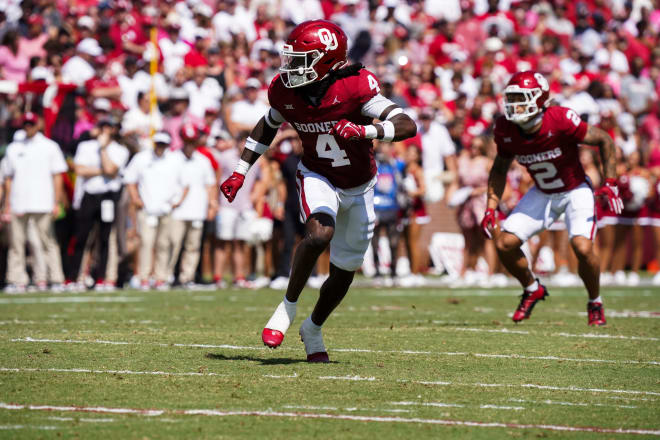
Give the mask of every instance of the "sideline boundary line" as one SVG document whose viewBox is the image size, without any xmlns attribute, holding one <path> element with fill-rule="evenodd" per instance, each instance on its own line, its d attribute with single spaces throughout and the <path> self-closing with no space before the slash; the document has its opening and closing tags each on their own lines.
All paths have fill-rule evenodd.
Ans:
<svg viewBox="0 0 660 440">
<path fill-rule="evenodd" d="M 576 362 L 622 364 L 655 365 L 660 365 L 660 361 L 639 361 L 627 359 L 623 360 L 566 358 L 554 356 L 530 356 L 514 354 L 500 354 L 480 353 L 458 352 L 441 352 L 406 350 L 379 350 L 348 348 L 336 348 L 331 351 L 338 352 L 345 352 L 395 354 L 410 354 L 427 355 L 450 356 L 470 356 L 486 358 L 516 359 L 523 360 L 550 360 L 564 362 Z M 238 350 L 254 350 L 265 351 L 269 349 L 265 347 L 203 344 L 164 343 L 150 342 L 137 342 L 94 340 L 89 341 L 81 340 L 41 339 L 27 337 L 25 338 L 16 338 L 9 340 L 12 342 L 35 342 L 58 343 L 85 344 L 130 345 L 152 345 L 166 347 L 211 348 L 216 348 Z M 294 350 L 291 348 L 280 348 L 280 350 Z"/>
<path fill-rule="evenodd" d="M 340 414 L 262 411 L 202 409 L 177 410 L 173 409 L 152 409 L 66 406 L 31 405 L 0 403 L 0 409 L 15 410 L 30 410 L 93 413 L 132 414 L 149 416 L 174 415 L 196 416 L 194 415 L 223 417 L 236 416 L 299 418 L 339 420 L 384 423 L 409 423 L 486 428 L 535 429 L 565 432 L 592 432 L 597 433 L 651 435 L 660 436 L 660 430 L 652 429 L 633 429 L 559 425 L 541 424 L 527 424 L 434 419 L 396 417 L 392 416 L 362 416 L 346 414 Z"/>
</svg>

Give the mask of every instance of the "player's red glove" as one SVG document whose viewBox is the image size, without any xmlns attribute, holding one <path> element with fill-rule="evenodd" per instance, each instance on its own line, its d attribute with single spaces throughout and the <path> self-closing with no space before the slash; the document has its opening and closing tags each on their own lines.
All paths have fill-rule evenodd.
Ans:
<svg viewBox="0 0 660 440">
<path fill-rule="evenodd" d="M 356 124 L 345 119 L 343 119 L 338 122 L 333 127 L 330 131 L 330 134 L 349 140 L 354 140 L 361 139 L 365 138 L 365 126 Z"/>
<path fill-rule="evenodd" d="M 231 176 L 221 184 L 220 189 L 223 194 L 227 199 L 231 203 L 234 199 L 238 191 L 242 186 L 244 182 L 245 176 L 237 172 L 233 172 Z"/>
<path fill-rule="evenodd" d="M 619 191 L 616 180 L 613 178 L 607 178 L 604 185 L 595 192 L 595 196 L 606 196 L 608 200 L 608 204 L 611 211 L 618 215 L 622 212 L 623 208 L 623 202 L 619 194 Z"/>
<path fill-rule="evenodd" d="M 481 227 L 484 234 L 488 239 L 492 239 L 492 235 L 491 230 L 496 227 L 496 215 L 494 209 L 487 209 L 485 212 L 484 217 L 481 222 Z"/>
</svg>

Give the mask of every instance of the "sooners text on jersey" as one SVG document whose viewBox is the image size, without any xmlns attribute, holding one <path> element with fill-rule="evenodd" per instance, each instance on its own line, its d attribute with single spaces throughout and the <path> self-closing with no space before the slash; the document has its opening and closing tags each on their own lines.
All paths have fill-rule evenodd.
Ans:
<svg viewBox="0 0 660 440">
<path fill-rule="evenodd" d="M 363 125 L 372 123 L 372 119 L 361 114 L 362 106 L 380 92 L 378 82 L 373 74 L 365 69 L 361 69 L 358 75 L 337 79 L 328 89 L 319 106 L 311 106 L 299 93 L 304 93 L 304 87 L 300 89 L 285 88 L 278 75 L 272 80 L 268 93 L 270 105 L 280 113 L 298 133 L 302 141 L 303 151 L 302 164 L 309 169 L 325 177 L 337 188 L 351 188 L 364 184 L 375 176 L 377 170 L 371 140 L 365 139 L 350 141 L 332 136 L 328 132 L 340 119 L 346 119 L 357 124 Z"/>
<path fill-rule="evenodd" d="M 579 159 L 578 145 L 584 138 L 588 127 L 573 110 L 558 106 L 551 106 L 545 110 L 540 130 L 530 135 L 525 134 L 517 125 L 503 117 L 498 118 L 495 125 L 494 134 L 498 155 L 507 158 L 514 158 L 526 168 L 535 181 L 537 188 L 546 193 L 564 192 L 573 189 L 586 181 L 585 173 Z"/>
</svg>

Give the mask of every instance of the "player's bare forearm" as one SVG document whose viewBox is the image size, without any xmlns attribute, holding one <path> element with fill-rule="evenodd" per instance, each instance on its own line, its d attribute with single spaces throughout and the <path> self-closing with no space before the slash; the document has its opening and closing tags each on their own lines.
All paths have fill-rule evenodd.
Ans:
<svg viewBox="0 0 660 440">
<path fill-rule="evenodd" d="M 416 136 L 417 131 L 417 127 L 414 121 L 407 115 L 403 113 L 400 113 L 388 119 L 394 126 L 395 131 L 393 141 L 399 141 Z M 391 105 L 385 109 L 379 118 L 381 121 L 385 121 L 390 112 L 398 107 L 395 105 Z M 381 140 L 384 134 L 384 128 L 376 123 L 377 138 Z"/>
<path fill-rule="evenodd" d="M 277 134 L 278 129 L 272 128 L 265 122 L 265 118 L 263 116 L 251 131 L 250 136 L 252 139 L 261 144 L 270 145 Z M 262 155 L 244 147 L 241 155 L 241 159 L 247 162 L 251 165 Z"/>
<path fill-rule="evenodd" d="M 495 159 L 489 175 L 487 190 L 487 209 L 496 209 L 499 204 L 506 185 L 506 178 L 512 159 L 504 158 L 498 155 Z"/>
<path fill-rule="evenodd" d="M 582 143 L 589 145 L 598 146 L 603 166 L 603 173 L 605 178 L 616 178 L 616 148 L 613 140 L 608 133 L 601 129 L 590 125 L 584 138 Z"/>
</svg>

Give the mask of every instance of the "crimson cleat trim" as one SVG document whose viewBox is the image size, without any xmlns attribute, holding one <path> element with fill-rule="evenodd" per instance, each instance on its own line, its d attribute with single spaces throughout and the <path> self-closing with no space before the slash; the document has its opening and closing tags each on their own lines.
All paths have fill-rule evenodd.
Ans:
<svg viewBox="0 0 660 440">
<path fill-rule="evenodd" d="M 532 311 L 539 300 L 544 300 L 549 295 L 545 286 L 539 284 L 539 288 L 534 292 L 530 293 L 525 291 L 521 296 L 521 300 L 518 307 L 514 313 L 512 318 L 513 322 L 517 323 L 525 319 L 528 319 L 531 315 Z M 538 294 L 542 291 L 542 295 Z"/>
<path fill-rule="evenodd" d="M 282 343 L 284 338 L 284 334 L 280 331 L 266 328 L 262 332 L 262 340 L 264 344 L 270 348 L 277 348 Z"/>
<path fill-rule="evenodd" d="M 605 319 L 603 307 L 601 303 L 597 303 L 593 304 L 588 302 L 587 306 L 588 318 L 588 326 L 604 326 L 607 324 Z"/>
</svg>

